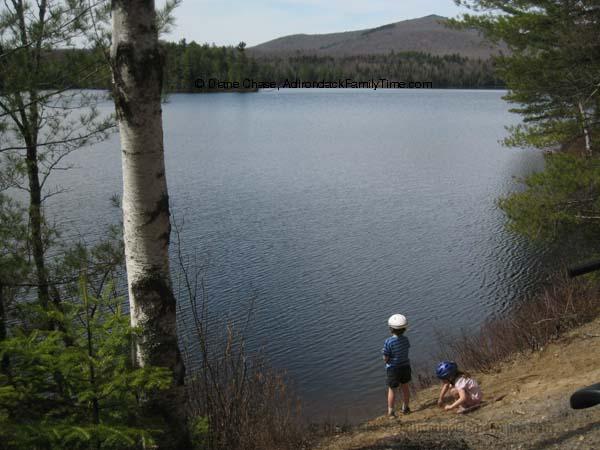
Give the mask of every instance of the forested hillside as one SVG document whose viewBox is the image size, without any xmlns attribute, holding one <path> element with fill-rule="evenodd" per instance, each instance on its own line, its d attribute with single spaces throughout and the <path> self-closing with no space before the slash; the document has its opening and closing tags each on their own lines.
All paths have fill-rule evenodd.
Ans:
<svg viewBox="0 0 600 450">
<path fill-rule="evenodd" d="M 224 81 L 242 81 L 247 78 L 259 81 L 282 83 L 287 79 L 299 79 L 305 81 L 335 80 L 348 78 L 362 80 L 385 78 L 399 81 L 431 81 L 434 88 L 478 88 L 502 86 L 502 82 L 494 73 L 493 62 L 489 59 L 470 59 L 457 54 L 438 56 L 417 52 L 408 52 L 337 57 L 329 56 L 306 55 L 250 57 L 243 43 L 235 47 L 217 47 L 206 44 L 200 45 L 194 42 L 188 43 L 183 40 L 178 43 L 165 43 L 166 54 L 165 83 L 167 90 L 177 92 L 195 91 L 194 80 L 215 78 Z"/>
<path fill-rule="evenodd" d="M 195 83 L 199 79 L 215 79 L 226 82 L 242 81 L 246 79 L 279 84 L 286 80 L 319 81 L 329 81 L 342 79 L 365 80 L 385 78 L 389 80 L 409 82 L 414 81 L 431 82 L 433 88 L 480 88 L 503 87 L 503 82 L 494 72 L 492 59 L 472 59 L 455 54 L 439 56 L 418 52 L 408 52 L 337 57 L 329 56 L 305 55 L 251 57 L 242 42 L 236 47 L 224 47 L 183 41 L 177 42 L 163 42 L 164 58 L 164 88 L 166 92 L 200 92 Z M 48 78 L 46 82 L 47 86 L 65 88 L 90 88 L 109 89 L 111 84 L 109 65 L 95 64 L 106 56 L 100 51 L 72 49 L 54 51 L 45 55 Z M 85 77 L 80 77 L 70 67 L 87 67 L 93 65 L 99 68 Z M 3 83 L 0 78 L 0 90 Z"/>
</svg>

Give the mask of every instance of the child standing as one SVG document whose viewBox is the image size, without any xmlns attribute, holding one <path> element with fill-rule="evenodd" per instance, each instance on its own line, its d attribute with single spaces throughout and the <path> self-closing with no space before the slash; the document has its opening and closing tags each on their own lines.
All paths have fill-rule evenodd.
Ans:
<svg viewBox="0 0 600 450">
<path fill-rule="evenodd" d="M 478 384 L 468 373 L 460 371 L 456 363 L 452 361 L 444 361 L 438 364 L 436 371 L 436 376 L 443 381 L 443 384 L 438 401 L 438 406 L 442 407 L 446 393 L 449 391 L 456 401 L 444 407 L 447 412 L 456 408 L 458 413 L 463 413 L 473 409 L 479 406 L 482 400 L 482 393 Z"/>
<path fill-rule="evenodd" d="M 404 315 L 398 314 L 394 314 L 388 320 L 388 325 L 392 335 L 385 340 L 382 352 L 386 367 L 388 394 L 387 398 L 388 402 L 388 417 L 395 417 L 394 404 L 395 406 L 395 389 L 401 386 L 403 400 L 402 409 L 403 414 L 410 414 L 409 401 L 409 388 L 408 384 L 411 380 L 411 370 L 409 358 L 409 352 L 410 344 L 408 339 L 404 334 L 407 328 L 407 321 Z"/>
</svg>

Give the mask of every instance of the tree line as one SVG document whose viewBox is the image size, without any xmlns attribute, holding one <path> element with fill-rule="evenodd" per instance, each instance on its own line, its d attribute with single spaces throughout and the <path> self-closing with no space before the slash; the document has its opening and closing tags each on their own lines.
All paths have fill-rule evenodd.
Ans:
<svg viewBox="0 0 600 450">
<path fill-rule="evenodd" d="M 419 52 L 401 52 L 395 53 L 337 57 L 309 55 L 271 56 L 253 56 L 243 42 L 236 46 L 219 46 L 189 42 L 184 39 L 178 42 L 160 42 L 164 60 L 163 71 L 163 88 L 165 92 L 198 92 L 211 89 L 201 89 L 195 81 L 214 79 L 226 82 L 237 82 L 241 84 L 245 80 L 282 84 L 286 81 L 299 80 L 307 82 L 332 81 L 341 79 L 366 80 L 383 78 L 394 81 L 413 82 L 431 82 L 434 88 L 502 88 L 505 84 L 496 72 L 494 60 L 488 59 L 472 59 L 455 54 L 438 56 Z M 58 84 L 78 88 L 109 89 L 111 85 L 111 74 L 107 67 L 98 66 L 96 72 L 83 78 L 69 68 L 73 66 L 91 65 L 105 56 L 100 48 L 85 49 L 54 50 L 44 55 L 47 67 L 55 67 L 55 72 L 48 76 L 47 84 L 54 86 Z"/>
<path fill-rule="evenodd" d="M 167 90 L 174 92 L 194 92 L 198 89 L 194 81 L 199 78 L 241 82 L 245 79 L 281 84 L 286 80 L 300 80 L 308 82 L 345 79 L 364 80 L 385 78 L 390 80 L 410 82 L 419 81 L 433 82 L 433 88 L 482 88 L 503 87 L 503 82 L 495 73 L 492 60 L 470 59 L 456 54 L 439 56 L 418 52 L 408 52 L 338 57 L 309 55 L 271 56 L 251 56 L 242 41 L 237 47 L 219 47 L 182 40 L 177 43 L 164 43 L 166 54 L 165 77 Z"/>
</svg>

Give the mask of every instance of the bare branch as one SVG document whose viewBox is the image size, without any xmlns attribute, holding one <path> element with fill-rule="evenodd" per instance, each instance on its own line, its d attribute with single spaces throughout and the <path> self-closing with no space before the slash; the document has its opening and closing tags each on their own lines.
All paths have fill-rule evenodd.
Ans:
<svg viewBox="0 0 600 450">
<path fill-rule="evenodd" d="M 49 141 L 42 143 L 38 143 L 37 147 L 51 146 L 56 145 L 62 145 L 70 143 L 87 139 L 97 134 L 107 131 L 111 129 L 116 128 L 116 125 L 112 124 L 107 126 L 93 131 L 85 135 L 80 135 L 76 137 L 67 139 L 53 141 Z M 0 152 L 12 151 L 19 150 L 27 150 L 27 146 L 14 146 L 12 147 L 0 148 Z"/>
</svg>

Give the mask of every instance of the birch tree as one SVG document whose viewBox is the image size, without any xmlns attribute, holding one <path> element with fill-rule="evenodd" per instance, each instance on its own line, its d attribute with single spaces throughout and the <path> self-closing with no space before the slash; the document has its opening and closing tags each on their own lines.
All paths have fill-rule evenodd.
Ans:
<svg viewBox="0 0 600 450">
<path fill-rule="evenodd" d="M 137 346 L 137 361 L 142 366 L 147 364 L 171 368 L 175 384 L 171 390 L 148 401 L 147 406 L 161 411 L 170 429 L 169 435 L 159 444 L 161 448 L 188 448 L 184 411 L 183 386 L 185 371 L 177 343 L 176 324 L 176 301 L 172 290 L 169 267 L 170 215 L 164 156 L 161 102 L 163 60 L 158 41 L 158 21 L 153 1 L 135 0 L 113 0 L 112 5 L 112 42 L 110 51 L 114 85 L 113 92 L 119 128 L 122 154 L 124 239 L 130 311 L 132 325 L 141 328 L 142 336 Z"/>
</svg>

